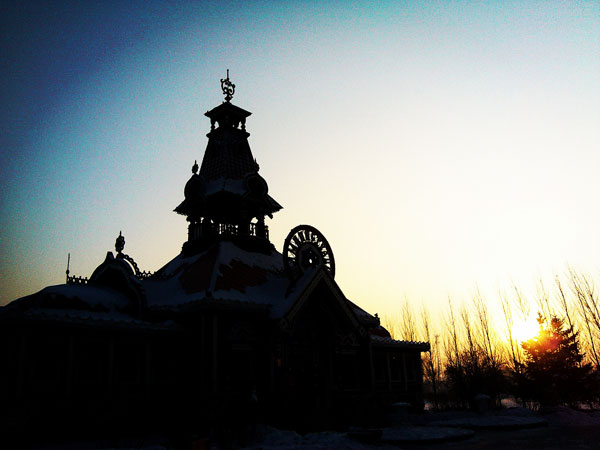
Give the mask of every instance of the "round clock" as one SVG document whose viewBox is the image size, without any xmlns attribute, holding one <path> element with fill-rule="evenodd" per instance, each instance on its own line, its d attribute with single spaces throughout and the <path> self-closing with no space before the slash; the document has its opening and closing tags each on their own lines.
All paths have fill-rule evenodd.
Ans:
<svg viewBox="0 0 600 450">
<path fill-rule="evenodd" d="M 335 276 L 335 263 L 333 253 L 329 244 L 323 235 L 315 228 L 309 225 L 299 225 L 292 229 L 285 240 L 283 251 L 283 259 L 285 270 L 291 278 L 295 278 L 305 272 L 307 268 L 324 266 L 330 273 L 332 277 Z"/>
</svg>

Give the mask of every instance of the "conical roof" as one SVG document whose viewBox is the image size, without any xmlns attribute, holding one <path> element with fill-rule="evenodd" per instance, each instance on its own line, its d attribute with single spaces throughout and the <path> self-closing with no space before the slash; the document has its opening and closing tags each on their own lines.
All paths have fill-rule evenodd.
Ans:
<svg viewBox="0 0 600 450">
<path fill-rule="evenodd" d="M 245 223 L 254 218 L 261 219 L 280 210 L 283 207 L 268 194 L 268 183 L 258 174 L 259 166 L 253 155 L 248 142 L 249 135 L 245 127 L 246 119 L 251 113 L 227 101 L 226 101 L 204 114 L 211 120 L 211 131 L 207 134 L 208 142 L 199 171 L 197 164 L 194 164 L 193 173 L 184 190 L 185 200 L 175 208 L 175 212 L 186 216 L 193 222 L 205 217 L 217 223 Z"/>
<path fill-rule="evenodd" d="M 246 175 L 258 172 L 259 167 L 253 156 L 247 139 L 249 135 L 245 130 L 245 118 L 252 114 L 228 102 L 225 102 L 204 114 L 211 119 L 211 132 L 207 135 L 209 139 L 200 170 L 200 176 L 204 177 L 207 181 L 221 179 L 243 179 Z M 219 125 L 215 130 L 214 126 L 215 122 Z"/>
</svg>

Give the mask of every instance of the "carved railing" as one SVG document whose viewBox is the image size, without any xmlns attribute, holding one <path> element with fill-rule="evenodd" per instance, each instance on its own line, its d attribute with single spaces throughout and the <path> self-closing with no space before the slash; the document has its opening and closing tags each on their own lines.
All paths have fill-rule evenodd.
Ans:
<svg viewBox="0 0 600 450">
<path fill-rule="evenodd" d="M 121 253 L 117 254 L 117 258 L 123 259 L 127 261 L 131 265 L 134 270 L 134 274 L 136 278 L 140 280 L 144 279 L 148 279 L 154 275 L 154 273 L 149 271 L 144 271 L 140 270 L 137 264 L 131 256 Z"/>
<path fill-rule="evenodd" d="M 89 283 L 89 278 L 80 276 L 71 276 L 67 274 L 66 280 L 66 284 L 85 285 Z M 147 271 L 141 271 L 137 270 L 134 275 L 138 280 L 148 279 L 155 276 L 155 272 Z"/>
<path fill-rule="evenodd" d="M 222 235 L 239 235 L 240 229 L 241 228 L 237 225 L 233 224 L 217 224 L 215 228 L 216 228 L 217 234 Z"/>
<path fill-rule="evenodd" d="M 189 240 L 192 240 L 203 237 L 217 236 L 252 236 L 269 240 L 269 230 L 267 225 L 258 223 L 249 223 L 245 225 L 222 223 L 213 224 L 213 223 L 204 222 L 190 224 L 189 233 Z"/>
<path fill-rule="evenodd" d="M 254 223 L 250 223 L 250 235 L 258 237 L 262 237 L 268 240 L 269 240 L 269 230 L 267 225 L 262 224 L 263 234 L 259 231 L 261 227 L 260 224 Z"/>
<path fill-rule="evenodd" d="M 83 285 L 88 284 L 89 280 L 87 277 L 77 276 L 67 276 L 66 283 L 67 284 Z M 155 272 L 147 271 L 141 271 L 135 274 L 136 278 L 141 279 L 139 280 L 148 279 L 152 277 L 155 276 Z"/>
<path fill-rule="evenodd" d="M 138 279 L 144 279 L 151 278 L 155 274 L 154 272 L 146 271 L 142 271 L 137 274 L 136 275 Z"/>
<path fill-rule="evenodd" d="M 73 276 L 67 275 L 66 285 L 67 284 L 73 284 L 84 285 L 88 283 L 89 279 L 86 277 L 77 276 Z"/>
</svg>

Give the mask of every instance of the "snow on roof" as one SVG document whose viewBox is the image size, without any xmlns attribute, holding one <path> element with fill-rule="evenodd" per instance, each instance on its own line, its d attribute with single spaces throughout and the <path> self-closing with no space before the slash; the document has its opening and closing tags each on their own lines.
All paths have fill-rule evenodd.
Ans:
<svg viewBox="0 0 600 450">
<path fill-rule="evenodd" d="M 45 320 L 59 320 L 74 323 L 89 323 L 94 322 L 98 324 L 104 323 L 134 325 L 155 328 L 172 328 L 173 324 L 166 323 L 156 324 L 150 323 L 136 319 L 126 312 L 132 301 L 121 293 L 109 287 L 91 284 L 64 284 L 47 287 L 36 293 L 14 301 L 5 307 L 2 312 L 9 315 L 15 312 L 22 313 L 24 317 Z"/>
<path fill-rule="evenodd" d="M 348 300 L 354 313 L 358 316 L 364 318 L 368 318 L 372 320 L 373 316 L 361 308 L 359 306 Z"/>
<path fill-rule="evenodd" d="M 220 302 L 235 302 L 265 306 L 270 308 L 270 317 L 275 318 L 282 318 L 315 279 L 319 269 L 308 268 L 299 279 L 291 283 L 284 269 L 282 255 L 274 249 L 268 254 L 243 250 L 232 242 L 223 241 L 201 253 L 188 257 L 180 254 L 158 271 L 156 277 L 142 280 L 147 300 L 147 307 L 155 309 L 178 309 L 187 305 L 196 304 L 211 305 Z M 360 322 L 373 325 L 379 321 L 360 307 L 346 299 Z"/>
<path fill-rule="evenodd" d="M 244 250 L 232 242 L 221 241 L 201 253 L 187 257 L 182 252 L 151 277 L 135 281 L 141 285 L 147 308 L 154 310 L 180 310 L 186 308 L 221 306 L 237 307 L 242 306 L 266 308 L 272 318 L 283 318 L 299 298 L 315 281 L 320 269 L 310 268 L 292 284 L 284 269 L 282 255 L 274 249 L 267 253 Z M 132 299 L 111 287 L 90 282 L 86 284 L 67 284 L 48 287 L 37 293 L 12 302 L 9 307 L 14 311 L 24 311 L 46 317 L 53 315 L 73 319 L 86 317 L 98 321 L 110 320 L 115 321 L 134 320 L 129 314 L 132 304 Z M 351 308 L 361 323 L 377 319 L 351 302 Z"/>
<path fill-rule="evenodd" d="M 133 318 L 131 315 L 117 312 L 106 312 L 79 310 L 44 308 L 36 308 L 25 311 L 23 315 L 27 318 L 57 320 L 72 323 L 79 323 L 87 325 L 91 323 L 102 325 L 110 323 L 111 325 L 136 326 L 145 328 L 160 329 L 172 329 L 176 328 L 175 323 L 171 321 L 167 321 L 160 323 L 151 323 Z"/>
<path fill-rule="evenodd" d="M 146 294 L 148 307 L 157 309 L 168 308 L 177 308 L 189 303 L 207 301 L 217 299 L 271 306 L 272 317 L 281 317 L 293 302 L 295 296 L 286 294 L 289 284 L 289 280 L 284 272 L 282 255 L 274 249 L 268 254 L 246 251 L 231 242 L 224 241 L 199 254 L 187 257 L 180 254 L 158 272 L 159 277 L 142 280 Z"/>
<path fill-rule="evenodd" d="M 366 311 L 357 305 L 353 302 L 346 298 L 353 312 L 356 316 L 360 322 L 366 325 L 379 325 L 379 319 Z"/>
<path fill-rule="evenodd" d="M 130 304 L 131 300 L 120 292 L 108 287 L 91 284 L 63 284 L 61 285 L 49 286 L 34 294 L 15 300 L 8 305 L 17 308 L 29 308 L 33 306 L 42 308 L 46 307 L 62 309 L 97 311 L 108 313 L 121 310 L 125 308 Z"/>
</svg>

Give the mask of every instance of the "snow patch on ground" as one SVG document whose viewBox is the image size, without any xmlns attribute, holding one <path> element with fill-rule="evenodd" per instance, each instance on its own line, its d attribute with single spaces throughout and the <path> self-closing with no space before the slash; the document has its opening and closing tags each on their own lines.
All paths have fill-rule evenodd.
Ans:
<svg viewBox="0 0 600 450">
<path fill-rule="evenodd" d="M 143 447 L 121 448 L 122 447 L 116 448 L 107 448 L 101 450 L 170 450 L 170 449 L 161 445 L 152 445 L 150 446 Z"/>
<path fill-rule="evenodd" d="M 517 407 L 482 415 L 467 411 L 430 412 L 420 415 L 407 414 L 403 420 L 406 424 L 371 431 L 382 431 L 381 440 L 376 444 L 371 445 L 353 440 L 347 433 L 333 432 L 321 432 L 302 435 L 293 431 L 281 430 L 268 426 L 259 426 L 256 440 L 245 447 L 235 447 L 249 450 L 397 450 L 397 445 L 408 444 L 437 445 L 441 442 L 463 439 L 470 443 L 472 435 L 476 441 L 486 434 L 483 429 L 513 430 L 548 424 L 548 430 L 577 429 L 572 427 L 600 426 L 600 411 L 579 411 L 564 407 L 557 407 L 536 412 L 525 408 Z M 84 449 L 123 450 L 173 450 L 165 439 L 153 438 L 141 439 L 122 440 L 115 442 L 75 443 L 34 447 L 38 450 L 80 450 Z M 214 445 L 208 448 L 220 448 Z"/>
<path fill-rule="evenodd" d="M 515 406 L 501 410 L 497 414 L 502 416 L 525 417 L 538 417 L 540 414 L 530 409 L 519 406 Z"/>
<path fill-rule="evenodd" d="M 430 426 L 401 426 L 403 427 L 384 429 L 381 438 L 382 442 L 395 443 L 411 443 L 442 442 L 450 440 L 466 439 L 473 436 L 474 432 L 472 430 L 457 428 L 453 428 Z"/>
<path fill-rule="evenodd" d="M 586 412 L 576 410 L 562 406 L 552 408 L 541 411 L 541 416 L 548 421 L 549 425 L 556 426 L 581 426 L 600 425 L 600 411 Z"/>
<path fill-rule="evenodd" d="M 548 423 L 543 418 L 535 417 L 503 416 L 499 415 L 484 416 L 452 419 L 430 422 L 431 426 L 457 427 L 471 429 L 514 429 L 527 428 L 546 425 Z"/>
<path fill-rule="evenodd" d="M 293 431 L 280 430 L 270 427 L 265 427 L 262 438 L 259 442 L 243 448 L 250 450 L 337 450 L 372 450 L 376 448 L 379 450 L 391 450 L 397 448 L 389 446 L 378 446 L 376 447 L 360 443 L 349 438 L 344 433 L 330 432 L 309 433 L 305 435 L 301 435 Z"/>
</svg>

